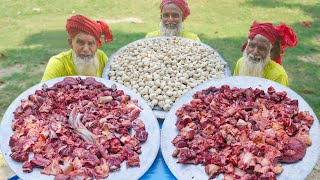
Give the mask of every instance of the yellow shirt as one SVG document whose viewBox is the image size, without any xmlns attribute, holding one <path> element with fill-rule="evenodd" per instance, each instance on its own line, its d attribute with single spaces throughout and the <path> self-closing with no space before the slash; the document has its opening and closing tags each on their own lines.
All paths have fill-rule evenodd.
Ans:
<svg viewBox="0 0 320 180">
<path fill-rule="evenodd" d="M 198 41 L 200 41 L 199 37 L 194 33 L 190 32 L 182 32 L 180 36 L 180 37 L 187 38 Z M 156 37 L 161 36 L 160 30 L 157 31 L 149 32 L 146 36 L 145 38 Z"/>
<path fill-rule="evenodd" d="M 63 52 L 55 56 L 51 57 L 48 63 L 43 76 L 41 82 L 59 77 L 66 76 L 74 76 L 78 75 L 76 71 L 76 67 L 75 67 L 73 58 L 72 54 L 72 50 L 70 50 L 66 52 Z M 98 58 L 99 64 L 99 68 L 96 75 L 98 77 L 102 77 L 102 75 L 105 65 L 108 60 L 108 58 L 104 52 L 98 49 L 96 53 Z"/>
<path fill-rule="evenodd" d="M 264 69 L 263 75 L 262 78 L 272 80 L 286 86 L 288 86 L 288 77 L 286 72 L 283 67 L 274 61 L 273 60 L 269 60 L 268 63 Z M 243 58 L 240 58 L 237 63 L 234 72 L 234 76 L 238 76 L 239 74 L 239 70 L 243 62 Z"/>
</svg>

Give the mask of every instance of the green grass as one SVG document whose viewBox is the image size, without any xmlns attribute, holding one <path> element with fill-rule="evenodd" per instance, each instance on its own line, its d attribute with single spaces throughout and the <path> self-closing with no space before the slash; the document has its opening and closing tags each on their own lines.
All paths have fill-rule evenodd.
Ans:
<svg viewBox="0 0 320 180">
<path fill-rule="evenodd" d="M 0 90 L 0 118 L 11 102 L 23 91 L 39 82 L 48 59 L 52 56 L 68 49 L 65 27 L 66 19 L 72 15 L 79 13 L 92 18 L 106 20 L 114 20 L 129 17 L 142 18 L 143 24 L 125 22 L 109 24 L 115 38 L 114 42 L 100 47 L 109 56 L 123 46 L 133 41 L 143 38 L 147 32 L 157 29 L 159 24 L 159 1 L 151 0 L 139 0 L 135 1 L 129 0 L 110 1 L 100 0 L 93 1 L 77 0 L 59 0 L 53 1 L 33 0 L 17 1 L 1 0 L 0 11 L 0 53 L 7 55 L 7 59 L 0 59 L 0 67 L 14 69 L 4 75 L 0 76 L 0 80 L 6 83 Z M 287 48 L 283 60 L 283 65 L 289 75 L 290 88 L 303 97 L 310 105 L 319 118 L 320 116 L 320 59 L 316 62 L 304 62 L 299 59 L 303 56 L 320 57 L 320 3 L 316 0 L 229 0 L 223 1 L 219 0 L 188 0 L 192 13 L 184 23 L 185 30 L 197 33 L 202 41 L 217 50 L 225 59 L 233 71 L 236 62 L 241 55 L 240 50 L 242 43 L 246 41 L 249 28 L 253 20 L 271 22 L 275 24 L 285 23 L 293 27 L 298 35 L 299 45 L 295 48 Z M 305 28 L 299 24 L 303 21 L 312 22 L 312 28 Z M 22 65 L 21 69 L 15 71 L 16 65 Z"/>
</svg>

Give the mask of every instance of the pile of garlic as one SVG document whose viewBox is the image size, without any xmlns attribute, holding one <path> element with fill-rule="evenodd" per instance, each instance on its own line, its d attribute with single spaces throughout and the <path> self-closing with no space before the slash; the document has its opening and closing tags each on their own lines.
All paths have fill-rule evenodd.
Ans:
<svg viewBox="0 0 320 180">
<path fill-rule="evenodd" d="M 113 80 L 128 87 L 143 97 L 152 109 L 160 109 L 169 111 L 175 101 L 189 90 L 197 86 L 210 79 L 223 77 L 226 64 L 212 49 L 206 47 L 200 43 L 189 39 L 174 37 L 158 38 L 146 39 L 134 42 L 128 45 L 113 57 L 108 74 L 111 80 Z"/>
</svg>

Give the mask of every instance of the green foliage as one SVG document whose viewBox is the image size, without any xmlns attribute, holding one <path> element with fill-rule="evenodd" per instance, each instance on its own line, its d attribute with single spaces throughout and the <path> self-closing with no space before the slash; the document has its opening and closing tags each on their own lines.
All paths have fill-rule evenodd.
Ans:
<svg viewBox="0 0 320 180">
<path fill-rule="evenodd" d="M 104 44 L 101 48 L 109 57 L 120 48 L 129 43 L 142 38 L 149 32 L 157 29 L 159 25 L 159 1 L 149 0 L 139 0 L 135 1 L 127 0 L 113 1 L 98 0 L 94 1 L 76 0 L 58 0 L 54 1 L 42 0 L 2 0 L 0 8 L 0 53 L 4 54 L 7 58 L 0 60 L 0 68 L 9 69 L 5 74 L 0 74 L 0 81 L 5 82 L 0 87 L 0 117 L 4 113 L 9 104 L 22 92 L 40 81 L 46 64 L 50 57 L 68 49 L 67 36 L 65 29 L 66 19 L 75 14 L 82 14 L 91 18 L 103 20 L 114 23 L 109 23 L 115 38 L 113 43 Z M 293 27 L 298 36 L 299 42 L 297 48 L 287 48 L 283 60 L 283 65 L 289 76 L 290 87 L 307 101 L 320 118 L 320 60 L 316 58 L 314 62 L 301 61 L 302 57 L 315 58 L 320 57 L 320 3 L 316 0 L 224 0 L 187 0 L 191 9 L 191 14 L 184 23 L 184 28 L 199 35 L 201 40 L 219 52 L 228 63 L 232 71 L 236 62 L 241 55 L 240 50 L 242 43 L 246 41 L 249 27 L 254 20 L 271 22 L 275 24 L 285 23 Z M 300 26 L 303 21 L 311 22 L 312 27 L 308 28 Z M 127 18 L 136 18 L 143 22 L 129 22 Z M 18 65 L 23 67 L 20 69 L 14 69 Z"/>
</svg>

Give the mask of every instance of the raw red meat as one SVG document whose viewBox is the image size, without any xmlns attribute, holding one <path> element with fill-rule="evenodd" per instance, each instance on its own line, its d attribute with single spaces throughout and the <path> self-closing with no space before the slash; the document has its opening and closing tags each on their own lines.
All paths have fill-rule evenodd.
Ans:
<svg viewBox="0 0 320 180">
<path fill-rule="evenodd" d="M 42 168 L 41 174 L 54 175 L 56 179 L 99 179 L 108 177 L 110 171 L 114 171 L 120 168 L 121 163 L 126 161 L 128 167 L 133 166 L 140 166 L 141 143 L 147 140 L 148 136 L 143 121 L 137 118 L 142 110 L 138 105 L 137 100 L 131 100 L 130 96 L 125 94 L 114 85 L 110 88 L 92 78 L 83 79 L 79 78 L 66 77 L 64 80 L 55 84 L 51 88 L 44 85 L 42 90 L 37 90 L 25 100 L 21 100 L 21 105 L 16 108 L 12 125 L 14 133 L 10 138 L 9 144 L 11 148 L 12 152 L 10 156 L 17 161 L 23 162 L 23 171 L 30 173 L 33 168 Z M 131 137 L 130 133 L 130 129 L 134 129 Z"/>
<path fill-rule="evenodd" d="M 309 112 L 299 112 L 297 100 L 293 100 L 288 97 L 286 92 L 276 92 L 273 87 L 269 87 L 267 93 L 259 89 L 248 88 L 244 89 L 238 88 L 231 88 L 227 85 L 224 85 L 219 88 L 213 87 L 197 92 L 193 95 L 193 100 L 189 103 L 184 105 L 176 111 L 177 120 L 176 126 L 180 133 L 171 141 L 176 148 L 171 156 L 178 157 L 178 163 L 189 164 L 202 164 L 210 179 L 223 172 L 225 179 L 276 179 L 276 175 L 282 172 L 281 162 L 291 163 L 302 159 L 306 151 L 307 145 L 311 145 L 311 140 L 309 136 L 309 130 L 314 120 Z"/>
<path fill-rule="evenodd" d="M 295 138 L 290 138 L 289 143 L 284 147 L 284 151 L 283 155 L 281 159 L 282 162 L 285 162 L 290 163 L 295 162 L 303 158 L 306 152 L 306 144 L 304 141 L 294 137 Z"/>
</svg>

